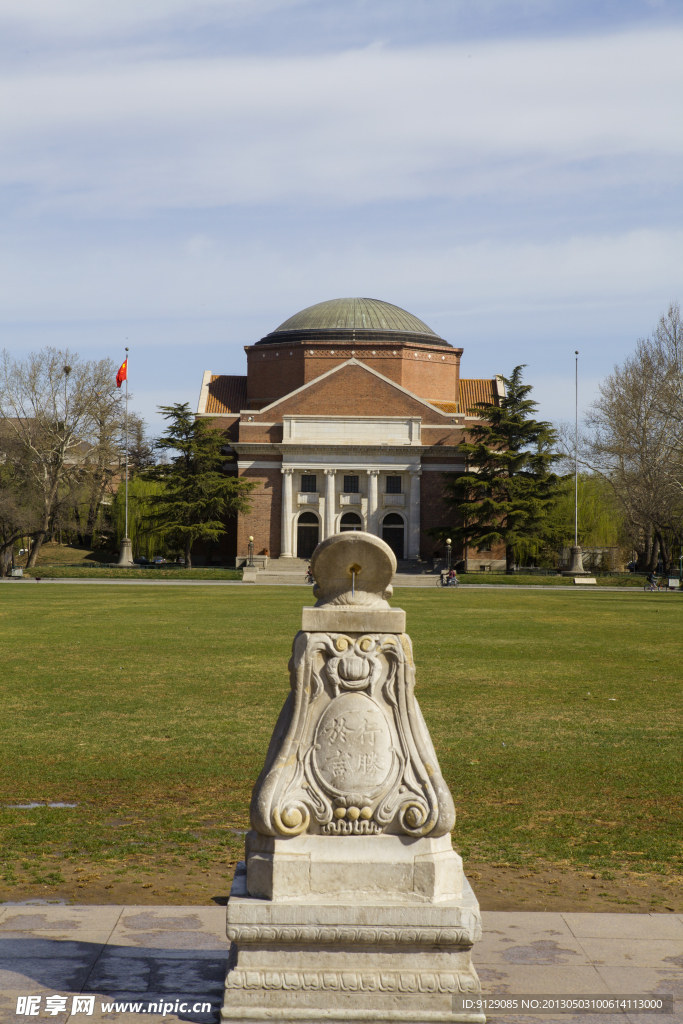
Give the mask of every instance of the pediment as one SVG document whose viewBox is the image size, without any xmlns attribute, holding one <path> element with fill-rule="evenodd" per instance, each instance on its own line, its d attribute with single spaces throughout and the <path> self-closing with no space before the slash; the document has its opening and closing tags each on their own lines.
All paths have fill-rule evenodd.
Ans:
<svg viewBox="0 0 683 1024">
<path fill-rule="evenodd" d="M 301 417 L 330 418 L 334 417 L 413 418 L 417 417 L 427 422 L 438 423 L 448 422 L 447 415 L 431 404 L 357 359 L 352 358 L 253 414 L 255 422 L 284 421 L 285 417 Z"/>
</svg>

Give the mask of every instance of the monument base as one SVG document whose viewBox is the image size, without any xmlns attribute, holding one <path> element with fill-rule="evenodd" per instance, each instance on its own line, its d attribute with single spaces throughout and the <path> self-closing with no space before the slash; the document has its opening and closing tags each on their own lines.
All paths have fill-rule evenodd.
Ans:
<svg viewBox="0 0 683 1024">
<path fill-rule="evenodd" d="M 331 897 L 336 901 L 354 902 L 379 899 L 386 902 L 437 902 L 460 899 L 463 885 L 462 858 L 453 850 L 450 834 L 436 838 L 381 834 L 301 835 L 288 838 L 265 836 L 251 830 L 246 836 L 247 889 L 251 896 L 278 902 L 307 899 L 319 900 Z M 357 822 L 344 822 L 350 831 Z"/>
<path fill-rule="evenodd" d="M 485 1024 L 484 1014 L 455 1009 L 456 1000 L 481 994 L 480 982 L 471 961 L 471 946 L 482 936 L 478 902 L 465 878 L 460 899 L 428 903 L 369 900 L 350 903 L 323 897 L 278 902 L 248 896 L 244 861 L 237 867 L 227 911 L 227 934 L 232 943 L 221 1019 L 226 1024 L 249 1021 L 276 1021 L 280 1024 L 324 1021 L 328 1024 L 399 1022 L 407 1024 L 462 1022 Z"/>
<path fill-rule="evenodd" d="M 131 539 L 127 537 L 121 540 L 120 549 L 120 555 L 117 564 L 119 566 L 135 566 L 135 563 L 133 559 L 132 548 L 132 543 Z"/>
<path fill-rule="evenodd" d="M 571 559 L 569 569 L 562 572 L 563 576 L 571 577 L 585 576 L 589 575 L 589 571 L 584 569 L 583 562 L 582 550 L 580 546 L 576 547 L 572 546 L 570 550 Z"/>
</svg>

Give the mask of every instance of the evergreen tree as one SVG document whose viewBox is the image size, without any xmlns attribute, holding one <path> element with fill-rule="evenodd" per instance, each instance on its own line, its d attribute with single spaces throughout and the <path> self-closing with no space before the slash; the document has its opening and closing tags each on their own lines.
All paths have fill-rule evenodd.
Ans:
<svg viewBox="0 0 683 1024">
<path fill-rule="evenodd" d="M 226 473 L 225 438 L 219 430 L 212 428 L 210 420 L 194 417 L 187 403 L 158 407 L 169 422 L 163 436 L 154 444 L 159 451 L 175 452 L 168 463 L 155 466 L 145 474 L 146 479 L 162 481 L 165 485 L 163 492 L 151 495 L 147 499 L 150 510 L 148 518 L 151 527 L 176 537 L 184 548 L 186 569 L 191 567 L 191 547 L 195 540 L 215 540 L 226 532 L 225 519 L 250 510 L 249 493 L 256 484 Z"/>
<path fill-rule="evenodd" d="M 556 435 L 550 423 L 533 419 L 537 404 L 529 398 L 532 387 L 522 383 L 522 366 L 517 366 L 509 378 L 503 378 L 506 393 L 499 406 L 477 403 L 474 410 L 482 420 L 468 429 L 469 441 L 461 445 L 460 450 L 466 458 L 467 468 L 463 474 L 448 480 L 445 487 L 445 501 L 454 512 L 457 525 L 437 533 L 445 536 L 447 532 L 459 540 L 485 548 L 502 541 L 506 548 L 506 567 L 510 571 L 515 561 L 516 547 L 524 546 L 528 540 L 542 537 L 548 514 L 556 499 L 560 479 L 551 469 L 561 456 L 554 451 Z"/>
</svg>

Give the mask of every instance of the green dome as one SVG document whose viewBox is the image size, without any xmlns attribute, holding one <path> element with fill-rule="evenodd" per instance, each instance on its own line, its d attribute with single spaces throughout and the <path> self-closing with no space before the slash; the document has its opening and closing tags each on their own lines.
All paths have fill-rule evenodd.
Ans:
<svg viewBox="0 0 683 1024">
<path fill-rule="evenodd" d="M 269 335 L 269 339 L 281 332 L 333 330 L 386 331 L 427 335 L 435 339 L 439 337 L 422 321 L 402 308 L 384 301 L 367 298 L 339 298 L 318 303 L 299 312 L 288 319 Z"/>
</svg>

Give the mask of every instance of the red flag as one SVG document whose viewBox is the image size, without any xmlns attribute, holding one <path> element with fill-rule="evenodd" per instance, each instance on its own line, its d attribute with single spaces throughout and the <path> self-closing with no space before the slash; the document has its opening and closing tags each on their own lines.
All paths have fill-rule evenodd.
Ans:
<svg viewBox="0 0 683 1024">
<path fill-rule="evenodd" d="M 120 388 L 123 382 L 123 381 L 127 380 L 127 357 L 126 359 L 118 371 L 116 378 L 116 382 L 117 388 Z"/>
</svg>

